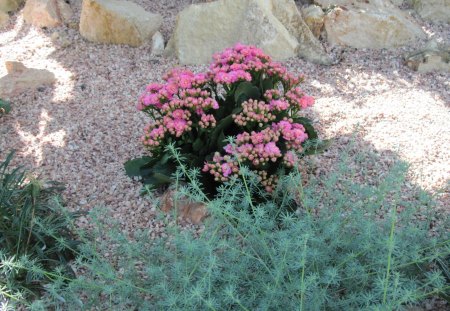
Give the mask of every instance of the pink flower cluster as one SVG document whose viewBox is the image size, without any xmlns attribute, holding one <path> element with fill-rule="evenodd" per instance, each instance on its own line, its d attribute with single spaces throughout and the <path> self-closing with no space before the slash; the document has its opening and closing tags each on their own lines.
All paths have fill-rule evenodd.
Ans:
<svg viewBox="0 0 450 311">
<path fill-rule="evenodd" d="M 291 104 L 291 105 L 295 107 L 299 110 L 301 109 L 305 109 L 313 105 L 314 103 L 314 98 L 305 94 L 301 89 L 300 87 L 297 87 L 285 93 L 286 100 Z"/>
<path fill-rule="evenodd" d="M 306 94 L 298 85 L 304 78 L 289 74 L 285 67 L 274 61 L 259 48 L 239 44 L 216 54 L 208 72 L 195 74 L 188 70 L 174 69 L 163 77 L 164 83 L 150 83 L 140 98 L 137 107 L 151 116 L 154 122 L 146 126 L 142 141 L 154 154 L 162 151 L 165 144 L 176 139 L 187 145 L 187 150 L 195 150 L 196 156 L 211 157 L 214 152 L 212 160 L 205 163 L 202 171 L 213 175 L 215 181 L 222 182 L 238 176 L 240 165 L 246 165 L 259 176 L 262 185 L 270 192 L 275 188 L 278 180 L 276 175 L 267 173 L 281 166 L 292 168 L 298 161 L 297 154 L 303 151 L 302 145 L 308 138 L 304 125 L 293 122 L 298 111 L 314 105 L 314 98 Z M 251 82 L 243 84 L 258 88 L 257 95 L 245 95 L 259 98 L 246 100 L 237 107 L 233 100 L 241 82 Z M 222 137 L 230 133 L 237 134 L 235 142 L 225 146 L 223 156 L 219 150 L 205 149 L 220 145 L 209 141 L 213 137 Z M 228 115 L 223 116 L 223 111 L 230 114 L 233 120 L 232 124 L 221 122 L 227 120 Z M 196 147 L 190 146 L 200 139 L 201 144 L 196 143 Z M 210 136 L 216 127 L 216 134 Z M 219 127 L 222 123 L 227 125 Z"/>
<path fill-rule="evenodd" d="M 155 119 L 153 124 L 148 125 L 145 129 L 145 133 L 141 139 L 143 144 L 151 148 L 159 147 L 166 136 L 167 135 L 179 138 L 185 133 L 191 131 L 193 126 L 198 126 L 202 128 L 215 127 L 216 123 L 215 117 L 210 112 L 219 108 L 219 104 L 212 96 L 210 92 L 201 88 L 206 84 L 210 82 L 208 75 L 203 73 L 195 74 L 190 71 L 175 69 L 164 76 L 165 84 L 153 83 L 148 86 L 138 102 L 138 109 L 147 112 Z"/>
<path fill-rule="evenodd" d="M 218 84 L 223 84 L 227 85 L 239 81 L 252 81 L 253 77 L 252 74 L 262 72 L 270 77 L 278 77 L 279 80 L 283 81 L 285 85 L 291 86 L 296 85 L 300 82 L 302 78 L 297 77 L 287 72 L 286 68 L 279 63 L 272 61 L 271 57 L 266 54 L 260 49 L 253 46 L 248 46 L 240 44 L 236 44 L 233 48 L 229 48 L 220 53 L 215 54 L 213 57 L 214 61 L 210 67 L 210 73 L 213 77 L 214 82 Z"/>
<path fill-rule="evenodd" d="M 261 127 L 271 121 L 275 120 L 276 116 L 270 112 L 273 110 L 270 105 L 263 101 L 259 101 L 251 99 L 250 100 L 243 102 L 241 106 L 243 108 L 242 112 L 237 115 L 232 116 L 235 123 L 241 126 L 245 126 L 249 123 L 253 123 L 257 124 Z"/>
<path fill-rule="evenodd" d="M 280 134 L 283 138 L 286 144 L 287 149 L 295 150 L 300 153 L 303 149 L 301 144 L 309 137 L 305 132 L 305 128 L 302 124 L 294 123 L 290 120 L 283 120 L 278 123 L 272 125 L 273 130 Z"/>
<path fill-rule="evenodd" d="M 251 133 L 245 132 L 238 134 L 234 144 L 229 144 L 224 147 L 225 152 L 229 155 L 233 155 L 242 163 L 248 163 L 253 169 L 257 171 L 262 183 L 268 192 L 271 192 L 276 184 L 276 180 L 275 176 L 267 175 L 267 166 L 271 163 L 275 163 L 281 158 L 283 163 L 287 168 L 292 168 L 298 160 L 297 153 L 303 151 L 302 144 L 308 137 L 302 124 L 293 123 L 292 120 L 283 120 L 277 123 L 273 123 L 268 127 L 259 132 L 252 131 Z M 219 169 L 225 163 L 230 163 L 225 158 L 215 157 L 212 164 L 207 162 L 202 171 L 209 172 L 215 176 L 218 180 L 228 180 L 228 176 L 223 174 L 224 171 Z M 283 155 L 279 146 L 280 141 L 286 144 L 287 152 Z"/>
<path fill-rule="evenodd" d="M 233 176 L 236 177 L 238 176 L 239 168 L 238 162 L 233 160 L 231 156 L 227 155 L 221 156 L 219 152 L 216 152 L 211 163 L 205 163 L 202 172 L 208 172 L 214 176 L 215 181 L 225 182 L 229 180 L 229 178 Z"/>
</svg>

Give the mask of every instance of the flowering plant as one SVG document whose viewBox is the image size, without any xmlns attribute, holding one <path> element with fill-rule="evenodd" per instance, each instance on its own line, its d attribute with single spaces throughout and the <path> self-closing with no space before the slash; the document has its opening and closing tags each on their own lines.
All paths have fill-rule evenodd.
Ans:
<svg viewBox="0 0 450 311">
<path fill-rule="evenodd" d="M 177 147 L 190 166 L 201 168 L 205 185 L 213 185 L 213 189 L 219 184 L 239 175 L 241 165 L 245 165 L 257 174 L 259 180 L 268 192 L 272 192 L 277 182 L 277 173 L 280 168 L 291 170 L 296 164 L 299 156 L 317 151 L 317 148 L 307 148 L 307 141 L 317 140 L 317 135 L 309 120 L 299 115 L 300 111 L 313 105 L 314 99 L 303 91 L 299 86 L 304 78 L 292 75 L 279 63 L 275 62 L 261 50 L 255 47 L 238 44 L 233 47 L 216 54 L 208 72 L 196 74 L 188 70 L 174 69 L 163 77 L 165 83 L 151 83 L 139 99 L 137 108 L 150 116 L 153 121 L 145 127 L 142 142 L 153 156 L 128 161 L 125 166 L 129 176 L 141 176 L 144 183 L 157 186 L 170 183 L 170 176 L 174 171 L 176 165 L 171 160 L 164 148 L 169 144 L 173 144 Z M 235 138 L 234 143 L 226 142 L 229 135 Z"/>
</svg>

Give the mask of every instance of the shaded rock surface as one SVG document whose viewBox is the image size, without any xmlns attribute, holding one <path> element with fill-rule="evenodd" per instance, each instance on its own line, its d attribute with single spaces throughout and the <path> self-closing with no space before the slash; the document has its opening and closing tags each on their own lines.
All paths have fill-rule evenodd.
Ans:
<svg viewBox="0 0 450 311">
<path fill-rule="evenodd" d="M 437 71 L 450 73 L 450 46 L 439 46 L 436 41 L 431 41 L 426 47 L 411 54 L 406 57 L 405 61 L 407 66 L 412 69 L 419 72 L 432 72 Z"/>
<path fill-rule="evenodd" d="M 14 61 L 6 61 L 5 66 L 8 74 L 0 78 L 0 98 L 8 98 L 29 90 L 35 89 L 40 86 L 49 85 L 55 82 L 55 77 L 53 73 L 44 69 L 34 69 L 25 67 L 22 63 Z"/>
<path fill-rule="evenodd" d="M 90 41 L 102 43 L 119 44 L 124 44 L 132 46 L 139 46 L 151 39 L 155 32 L 160 28 L 162 21 L 161 15 L 148 12 L 144 10 L 141 6 L 129 1 L 105 0 L 83 0 L 80 22 L 80 32 L 82 36 Z"/>
<path fill-rule="evenodd" d="M 278 20 L 283 24 L 290 34 L 294 36 L 299 43 L 298 55 L 311 62 L 328 65 L 332 63 L 331 59 L 325 52 L 320 42 L 316 39 L 306 23 L 293 0 L 271 0 L 269 7 Z"/>
<path fill-rule="evenodd" d="M 328 42 L 332 45 L 339 45 L 348 46 L 356 48 L 371 48 L 375 49 L 388 48 L 393 48 L 408 44 L 418 38 L 423 38 L 425 35 L 421 28 L 413 22 L 399 9 L 386 0 L 373 0 L 369 3 L 353 1 L 352 4 L 344 4 L 331 10 L 325 17 L 325 28 Z"/>
<path fill-rule="evenodd" d="M 433 22 L 445 22 L 450 23 L 450 0 L 413 0 L 413 4 L 415 9 L 422 18 L 429 20 Z"/>
<path fill-rule="evenodd" d="M 323 11 L 319 6 L 315 5 L 311 5 L 302 9 L 302 14 L 306 24 L 307 24 L 310 29 L 316 38 L 319 38 L 320 35 L 324 25 L 324 17 L 325 15 Z"/>
<path fill-rule="evenodd" d="M 61 0 L 27 0 L 23 13 L 23 17 L 26 22 L 38 27 L 55 27 L 70 19 L 73 13 L 69 5 L 65 1 Z"/>
<path fill-rule="evenodd" d="M 304 22 L 293 0 L 268 1 L 264 0 L 220 0 L 215 2 L 191 5 L 181 12 L 178 16 L 176 28 L 166 50 L 166 54 L 175 56 L 184 64 L 194 64 L 209 63 L 213 54 L 237 43 L 256 45 L 276 59 L 281 60 L 294 56 L 300 55 L 311 61 L 327 63 L 331 62 L 325 54 L 322 47 Z"/>
</svg>

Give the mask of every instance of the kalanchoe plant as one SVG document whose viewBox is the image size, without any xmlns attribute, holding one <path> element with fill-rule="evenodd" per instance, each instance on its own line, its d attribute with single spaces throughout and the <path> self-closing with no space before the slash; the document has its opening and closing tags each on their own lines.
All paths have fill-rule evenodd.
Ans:
<svg viewBox="0 0 450 311">
<path fill-rule="evenodd" d="M 299 86 L 304 78 L 292 75 L 279 63 L 275 62 L 261 50 L 255 47 L 238 44 L 233 47 L 216 54 L 208 72 L 195 74 L 188 70 L 174 69 L 164 76 L 164 83 L 151 83 L 140 97 L 137 108 L 150 116 L 152 121 L 145 129 L 142 141 L 151 153 L 151 157 L 145 157 L 129 161 L 124 165 L 129 176 L 140 176 L 145 184 L 160 186 L 171 182 L 170 175 L 175 170 L 175 166 L 165 148 L 169 144 L 175 145 L 192 168 L 202 168 L 204 185 L 210 188 L 208 193 L 214 193 L 217 185 L 239 175 L 240 167 L 245 165 L 259 176 L 261 183 L 268 192 L 272 191 L 277 182 L 277 172 L 281 169 L 289 171 L 297 161 L 299 156 L 315 152 L 323 146 L 317 143 L 317 135 L 309 119 L 300 115 L 301 111 L 313 105 L 314 99 L 303 91 Z M 227 142 L 226 138 L 231 136 L 235 138 L 233 143 Z"/>
</svg>

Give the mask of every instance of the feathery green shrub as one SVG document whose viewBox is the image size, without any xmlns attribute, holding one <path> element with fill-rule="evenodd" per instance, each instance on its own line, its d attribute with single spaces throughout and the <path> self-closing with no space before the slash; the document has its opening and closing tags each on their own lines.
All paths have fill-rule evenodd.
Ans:
<svg viewBox="0 0 450 311">
<path fill-rule="evenodd" d="M 73 250 L 77 244 L 70 229 L 72 222 L 78 215 L 62 210 L 58 196 L 63 188 L 60 183 L 52 182 L 45 183 L 35 179 L 27 180 L 27 173 L 22 167 L 10 168 L 10 164 L 14 154 L 12 151 L 0 165 L 0 297 L 7 298 L 12 302 L 17 301 L 23 302 L 39 297 L 44 285 L 53 279 L 74 275 L 68 263 L 73 257 Z"/>
<path fill-rule="evenodd" d="M 233 179 L 219 187 L 217 197 L 210 201 L 202 190 L 198 180 L 199 171 L 189 169 L 182 164 L 173 180 L 189 179 L 187 186 L 179 186 L 180 193 L 207 204 L 211 215 L 200 234 L 174 226 L 167 226 L 167 235 L 151 240 L 147 231 L 136 231 L 132 240 L 98 209 L 91 214 L 95 227 L 92 237 L 84 243 L 74 265 L 82 274 L 67 285 L 58 280 L 47 288 L 47 297 L 32 305 L 36 311 L 55 307 L 65 310 L 362 310 L 400 310 L 406 306 L 417 304 L 427 297 L 449 294 L 450 285 L 445 273 L 449 263 L 444 260 L 450 253 L 449 235 L 444 231 L 429 235 L 429 221 L 420 221 L 415 218 L 433 199 L 422 194 L 416 202 L 402 200 L 401 187 L 404 182 L 405 166 L 400 163 L 376 185 L 359 184 L 347 176 L 353 174 L 347 159 L 343 159 L 339 171 L 323 178 L 311 178 L 306 186 L 302 187 L 302 176 L 298 171 L 282 177 L 273 200 L 258 204 L 252 202 L 253 192 L 258 191 L 258 180 L 248 169 L 242 168 L 244 178 Z M 300 207 L 297 213 L 284 212 L 294 207 Z M 181 156 L 172 148 L 176 159 Z M 401 212 L 396 208 L 400 205 L 405 209 Z M 105 258 L 106 252 L 113 256 Z"/>
</svg>

